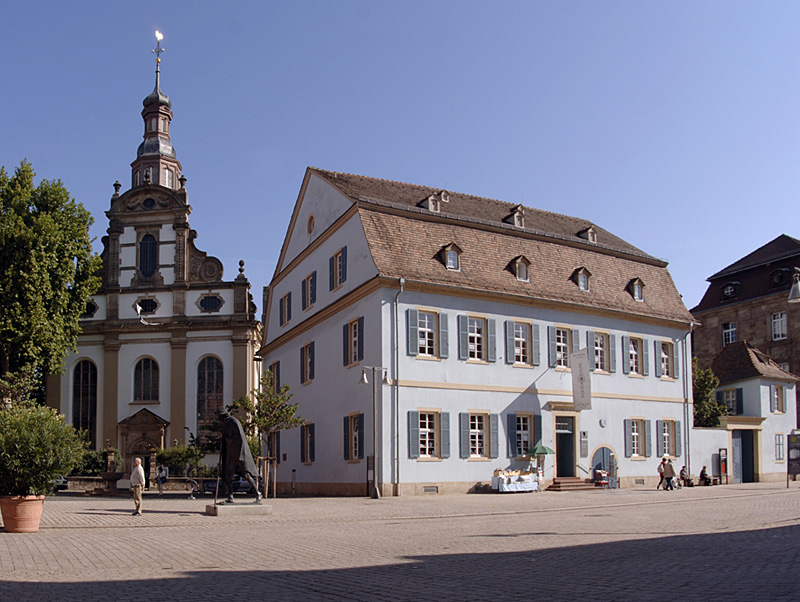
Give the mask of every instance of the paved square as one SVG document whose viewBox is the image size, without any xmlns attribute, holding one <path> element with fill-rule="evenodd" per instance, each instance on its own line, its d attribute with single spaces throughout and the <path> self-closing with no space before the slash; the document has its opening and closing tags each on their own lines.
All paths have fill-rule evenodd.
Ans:
<svg viewBox="0 0 800 602">
<path fill-rule="evenodd" d="M 132 501 L 127 498 L 102 498 L 60 494 L 47 500 L 39 534 L 11 534 L 0 531 L 0 601 L 55 600 L 195 600 L 240 598 L 266 600 L 485 600 L 520 599 L 569 600 L 798 600 L 797 568 L 800 564 L 800 488 L 793 482 L 790 489 L 780 484 L 751 484 L 683 489 L 671 492 L 640 489 L 580 492 L 407 497 L 372 500 L 365 498 L 281 498 L 268 501 L 274 510 L 270 516 L 226 518 L 204 515 L 207 499 L 188 500 L 185 495 L 145 496 L 143 517 L 131 517 Z"/>
</svg>

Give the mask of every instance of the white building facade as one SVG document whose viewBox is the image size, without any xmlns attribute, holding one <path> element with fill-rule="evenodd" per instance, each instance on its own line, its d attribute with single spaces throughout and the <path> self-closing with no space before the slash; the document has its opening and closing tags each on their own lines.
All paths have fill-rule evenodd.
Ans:
<svg viewBox="0 0 800 602">
<path fill-rule="evenodd" d="M 650 481 L 662 454 L 683 460 L 691 417 L 690 316 L 663 263 L 589 222 L 498 201 L 389 181 L 311 169 L 307 170 L 267 298 L 264 339 L 259 354 L 293 393 L 306 426 L 282 434 L 273 451 L 279 459 L 279 490 L 313 494 L 364 495 L 375 484 L 382 495 L 464 492 L 485 488 L 496 468 L 525 469 L 529 464 L 528 450 L 539 442 L 557 452 L 544 464 L 546 481 L 592 478 L 595 468 L 614 468 L 621 487 Z M 591 409 L 577 410 L 572 398 L 572 353 L 587 347 L 590 353 Z M 365 372 L 371 386 L 359 384 Z"/>
</svg>

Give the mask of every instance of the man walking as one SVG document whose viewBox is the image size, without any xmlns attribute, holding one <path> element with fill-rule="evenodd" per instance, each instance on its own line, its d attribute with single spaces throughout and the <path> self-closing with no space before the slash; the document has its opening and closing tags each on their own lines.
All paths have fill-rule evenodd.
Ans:
<svg viewBox="0 0 800 602">
<path fill-rule="evenodd" d="M 141 509 L 142 501 L 142 496 L 145 483 L 145 476 L 143 468 L 141 465 L 141 459 L 137 457 L 134 460 L 134 469 L 131 475 L 131 487 L 135 506 L 135 510 L 132 514 L 139 517 L 142 513 Z"/>
</svg>

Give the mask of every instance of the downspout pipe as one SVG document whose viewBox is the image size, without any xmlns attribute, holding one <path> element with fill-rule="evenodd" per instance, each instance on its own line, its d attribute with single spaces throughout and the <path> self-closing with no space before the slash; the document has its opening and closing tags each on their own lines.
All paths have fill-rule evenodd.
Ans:
<svg viewBox="0 0 800 602">
<path fill-rule="evenodd" d="M 394 334 L 394 381 L 395 393 L 394 397 L 395 407 L 395 416 L 394 443 L 393 441 L 395 466 L 394 475 L 394 481 L 395 495 L 399 497 L 400 473 L 400 463 L 399 459 L 400 453 L 399 430 L 400 421 L 399 396 L 399 338 L 399 297 L 404 292 L 405 278 L 401 276 L 399 279 L 399 288 L 395 296 L 394 309 L 394 317 L 395 321 Z"/>
<path fill-rule="evenodd" d="M 688 375 L 694 372 L 689 368 L 692 366 L 691 359 L 691 354 L 688 354 L 688 363 L 687 358 L 688 349 L 687 340 L 692 335 L 694 323 L 689 323 L 689 330 L 684 337 L 683 353 L 684 363 L 684 431 L 685 451 L 687 474 L 691 475 L 691 444 L 690 437 L 693 426 L 693 411 L 690 415 L 689 404 L 689 387 L 694 385 L 689 382 Z"/>
</svg>

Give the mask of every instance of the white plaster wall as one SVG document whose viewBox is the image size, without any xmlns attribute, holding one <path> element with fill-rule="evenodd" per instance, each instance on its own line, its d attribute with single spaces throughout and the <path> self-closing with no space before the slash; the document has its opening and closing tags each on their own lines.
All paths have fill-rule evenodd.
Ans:
<svg viewBox="0 0 800 602">
<path fill-rule="evenodd" d="M 728 453 L 728 470 L 730 482 L 732 482 L 732 461 L 729 440 L 729 431 L 719 428 L 693 428 L 691 434 L 691 474 L 697 479 L 704 465 L 711 476 L 719 476 L 719 450 L 725 448 Z"/>
<path fill-rule="evenodd" d="M 377 269 L 370 255 L 360 218 L 356 215 L 348 221 L 319 247 L 273 286 L 268 327 L 268 341 L 271 341 L 320 311 L 377 275 Z M 347 278 L 343 285 L 331 292 L 329 284 L 329 258 L 347 245 Z M 313 271 L 317 272 L 316 302 L 310 310 L 303 312 L 301 302 L 303 281 Z M 280 326 L 279 302 L 290 290 L 292 295 L 292 317 L 290 321 Z"/>
<path fill-rule="evenodd" d="M 289 264 L 344 213 L 352 206 L 352 202 L 323 180 L 315 175 L 311 175 L 304 195 L 300 202 L 294 229 L 288 245 L 284 261 L 284 266 Z M 315 226 L 310 234 L 307 229 L 308 219 L 312 214 L 314 218 Z"/>
<path fill-rule="evenodd" d="M 230 289 L 218 289 L 210 288 L 206 290 L 192 290 L 187 292 L 185 312 L 187 316 L 233 315 L 233 305 L 234 291 Z M 220 296 L 224 300 L 219 312 L 211 314 L 207 312 L 202 312 L 197 303 L 201 298 L 211 294 L 215 294 Z"/>
<path fill-rule="evenodd" d="M 135 307 L 137 300 L 142 296 L 154 297 L 158 301 L 158 306 L 156 310 L 153 314 L 146 314 L 145 319 L 156 318 L 166 318 L 172 316 L 173 312 L 173 300 L 172 293 L 168 292 L 159 292 L 154 295 L 149 294 L 145 291 L 135 291 L 132 293 L 121 294 L 119 298 L 119 315 L 120 319 L 139 319 Z"/>
<path fill-rule="evenodd" d="M 166 340 L 162 343 L 154 341 L 143 343 L 128 343 L 121 346 L 119 351 L 118 414 L 119 420 L 131 416 L 144 407 L 166 420 L 170 421 L 171 348 L 169 341 Z M 135 366 L 138 360 L 145 357 L 152 357 L 159 365 L 159 404 L 132 404 L 133 396 L 133 378 Z"/>
<path fill-rule="evenodd" d="M 60 394 L 60 404 L 59 411 L 66 416 L 67 422 L 73 423 L 72 404 L 72 398 L 74 378 L 74 369 L 80 361 L 87 359 L 93 362 L 97 369 L 97 426 L 102 425 L 103 415 L 104 352 L 102 342 L 102 336 L 82 336 L 78 344 L 77 353 L 69 354 L 64 363 L 64 371 L 60 378 L 59 386 Z"/>
</svg>

